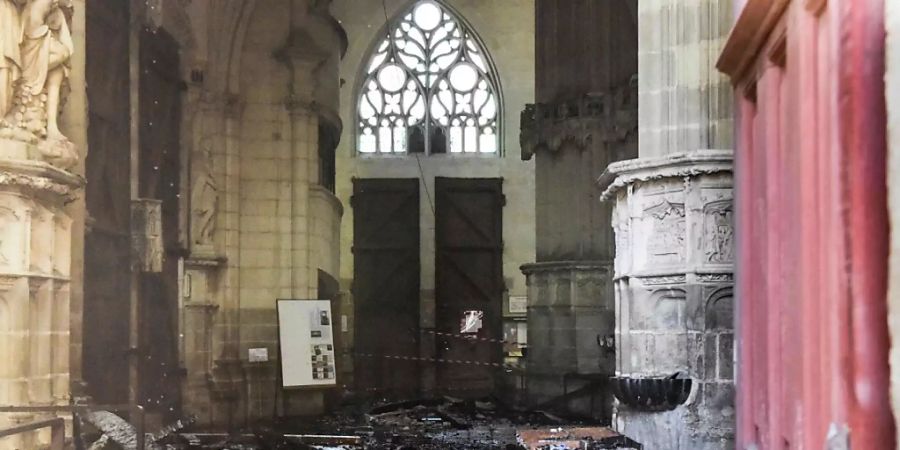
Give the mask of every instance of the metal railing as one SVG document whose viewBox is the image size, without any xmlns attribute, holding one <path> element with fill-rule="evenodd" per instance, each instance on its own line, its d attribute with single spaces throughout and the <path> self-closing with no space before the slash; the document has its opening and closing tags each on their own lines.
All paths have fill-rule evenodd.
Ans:
<svg viewBox="0 0 900 450">
<path fill-rule="evenodd" d="M 122 404 L 112 405 L 101 405 L 85 404 L 80 405 L 34 406 L 0 406 L 0 413 L 57 413 L 68 412 L 73 415 L 73 421 L 77 421 L 75 414 L 80 413 L 103 410 L 115 413 L 129 412 L 129 422 L 135 427 L 136 437 L 136 450 L 145 450 L 145 412 L 143 406 Z M 23 433 L 51 426 L 51 441 L 50 450 L 63 450 L 65 440 L 65 423 L 63 418 L 58 417 L 0 430 L 0 438 Z M 57 430 L 53 425 L 58 421 L 60 425 Z M 60 442 L 59 447 L 55 447 L 57 438 Z"/>
<path fill-rule="evenodd" d="M 50 419 L 36 421 L 11 427 L 6 429 L 0 429 L 0 439 L 38 430 L 49 427 L 51 431 L 51 438 L 49 448 L 51 450 L 64 450 L 65 442 L 65 422 L 63 418 L 58 417 Z"/>
</svg>

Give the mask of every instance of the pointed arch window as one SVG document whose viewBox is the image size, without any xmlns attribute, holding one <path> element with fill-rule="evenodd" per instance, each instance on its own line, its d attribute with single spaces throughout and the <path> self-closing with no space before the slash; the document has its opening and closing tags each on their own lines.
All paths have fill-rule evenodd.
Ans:
<svg viewBox="0 0 900 450">
<path fill-rule="evenodd" d="M 431 154 L 449 153 L 467 155 L 500 153 L 500 102 L 496 73 L 480 41 L 469 27 L 439 2 L 431 0 L 417 2 L 388 25 L 388 30 L 374 48 L 364 68 L 357 104 L 357 149 L 360 154 L 381 155 L 416 153 Z"/>
</svg>

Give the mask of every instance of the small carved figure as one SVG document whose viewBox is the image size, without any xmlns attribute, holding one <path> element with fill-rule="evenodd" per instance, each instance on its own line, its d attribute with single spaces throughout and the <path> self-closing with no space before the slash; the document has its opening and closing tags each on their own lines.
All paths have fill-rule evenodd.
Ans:
<svg viewBox="0 0 900 450">
<path fill-rule="evenodd" d="M 66 139 L 59 130 L 57 121 L 61 99 L 61 91 L 69 73 L 68 64 L 74 48 L 66 17 L 62 8 L 71 8 L 71 0 L 30 0 L 26 5 L 23 12 L 23 33 L 21 47 L 22 66 L 21 95 L 33 106 L 42 105 L 46 123 L 44 134 L 48 139 L 57 140 Z"/>
<path fill-rule="evenodd" d="M 212 154 L 209 142 L 205 141 L 202 145 L 202 151 L 198 153 L 194 165 L 194 178 L 191 193 L 191 235 L 193 243 L 197 245 L 212 245 L 216 226 L 216 218 L 218 206 L 218 188 L 212 173 Z"/>
<path fill-rule="evenodd" d="M 69 74 L 69 64 L 74 48 L 68 22 L 73 7 L 72 0 L 15 0 L 12 6 L 9 0 L 0 0 L 0 48 L 3 58 L 0 68 L 0 111 L 4 112 L 0 123 L 0 137 L 36 144 L 33 157 L 65 169 L 72 167 L 78 161 L 78 154 L 73 143 L 62 134 L 57 123 Z M 24 3 L 20 13 L 17 5 Z M 18 49 L 12 47 L 13 40 Z M 10 92 L 15 93 L 10 100 Z"/>
<path fill-rule="evenodd" d="M 707 207 L 705 223 L 707 240 L 705 251 L 708 263 L 728 263 L 734 260 L 734 243 L 733 214 L 730 201 L 717 203 Z"/>
</svg>

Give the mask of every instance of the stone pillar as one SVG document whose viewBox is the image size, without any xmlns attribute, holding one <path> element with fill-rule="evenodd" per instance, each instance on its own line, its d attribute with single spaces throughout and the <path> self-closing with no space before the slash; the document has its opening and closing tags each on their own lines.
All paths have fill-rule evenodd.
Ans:
<svg viewBox="0 0 900 450">
<path fill-rule="evenodd" d="M 197 87 L 189 90 L 190 124 L 183 129 L 192 129 L 191 178 L 192 197 L 201 176 L 210 176 L 217 192 L 215 198 L 213 232 L 202 240 L 196 222 L 201 208 L 193 197 L 189 199 L 191 256 L 184 262 L 182 327 L 185 331 L 182 359 L 188 372 L 182 391 L 185 410 L 197 415 L 200 423 L 233 424 L 241 418 L 239 403 L 243 374 L 240 364 L 240 297 L 239 282 L 240 250 L 239 246 L 240 180 L 239 125 L 245 103 L 240 96 L 232 93 L 207 91 Z M 189 328 L 207 322 L 211 328 L 208 342 L 206 332 Z M 207 168 L 195 162 L 206 157 Z M 204 366 L 207 352 L 210 359 L 208 366 Z"/>
<path fill-rule="evenodd" d="M 620 87 L 593 93 L 580 99 L 530 105 L 522 115 L 521 141 L 524 158 L 536 157 L 537 262 L 522 266 L 528 285 L 528 313 L 529 341 L 527 375 L 528 398 L 532 404 L 545 405 L 595 417 L 605 421 L 611 419 L 611 402 L 606 389 L 606 378 L 613 374 L 614 366 L 612 341 L 614 318 L 612 279 L 613 236 L 609 228 L 610 206 L 599 201 L 600 192 L 593 183 L 595 175 L 613 161 L 634 157 L 636 152 L 637 100 L 634 83 L 627 83 Z M 570 399 L 553 400 L 581 388 L 587 388 L 585 392 Z"/>
<path fill-rule="evenodd" d="M 615 427 L 648 448 L 685 449 L 732 449 L 734 444 L 733 326 L 733 225 L 731 158 L 733 114 L 730 83 L 713 67 L 731 25 L 731 0 L 663 0 L 638 3 L 639 131 L 639 159 L 611 164 L 599 180 L 606 199 L 612 202 L 615 237 L 616 356 L 617 387 L 637 382 L 659 385 L 676 385 L 662 377 L 690 378 L 692 387 L 685 402 L 654 402 L 650 405 L 630 404 L 627 393 L 618 392 Z"/>
<path fill-rule="evenodd" d="M 703 149 L 730 149 L 733 144 L 733 121 L 732 88 L 728 78 L 717 71 L 715 65 L 732 24 L 732 0 L 659 0 L 638 2 L 638 55 L 639 129 L 640 157 L 655 157 L 678 152 L 685 152 Z"/>
<path fill-rule="evenodd" d="M 593 185 L 596 177 L 609 163 L 637 156 L 637 94 L 634 76 L 637 70 L 637 0 L 539 0 L 535 2 L 536 28 L 536 102 L 522 113 L 520 137 L 523 159 L 535 158 L 536 235 L 536 263 L 523 266 L 528 286 L 528 324 L 527 389 L 530 403 L 595 417 L 605 422 L 611 419 L 611 405 L 605 380 L 614 372 L 612 340 L 614 319 L 612 276 L 613 236 L 609 227 L 610 206 L 599 201 L 600 191 Z M 582 392 L 564 400 L 561 396 L 583 388 Z"/>
<path fill-rule="evenodd" d="M 24 42 L 0 42 L 0 117 L 0 280 L 0 404 L 19 406 L 65 405 L 69 402 L 71 300 L 73 281 L 79 294 L 81 287 L 81 236 L 73 236 L 73 230 L 83 231 L 84 203 L 75 196 L 83 184 L 80 162 L 86 149 L 86 126 L 84 78 L 84 2 L 74 1 L 9 3 L 0 7 L 0 29 L 23 28 Z M 43 431 L 0 439 L 0 448 L 41 448 L 49 442 L 49 432 Z M 47 412 L 46 413 L 0 414 L 0 428 L 50 416 Z M 54 30 L 44 38 L 28 37 L 41 35 L 48 25 Z M 50 58 L 43 50 L 51 46 L 59 50 Z"/>
<path fill-rule="evenodd" d="M 293 0 L 291 28 L 286 45 L 275 54 L 290 70 L 290 96 L 284 101 L 290 116 L 290 146 L 292 170 L 288 199 L 291 206 L 290 230 L 285 230 L 285 250 L 290 251 L 290 283 L 283 284 L 290 287 L 290 297 L 297 299 L 315 299 L 318 295 L 318 267 L 313 255 L 312 196 L 319 179 L 318 139 L 319 119 L 315 98 L 317 89 L 316 70 L 329 57 L 329 53 L 318 46 L 317 41 L 309 34 L 306 26 L 309 10 L 305 0 Z M 293 392 L 281 391 L 285 398 L 283 405 L 289 415 L 320 413 L 324 408 L 323 391 Z"/>
<path fill-rule="evenodd" d="M 292 28 L 287 42 L 277 55 L 291 70 L 290 97 L 285 101 L 291 117 L 291 138 L 292 178 L 291 205 L 292 210 L 291 249 L 292 272 L 291 291 L 294 298 L 315 298 L 317 291 L 317 266 L 311 259 L 310 226 L 310 187 L 319 183 L 318 134 L 319 119 L 315 99 L 317 84 L 315 70 L 328 59 L 329 54 L 318 47 L 315 40 L 299 25 L 305 21 L 305 15 L 296 14 L 292 19 Z M 295 0 L 294 9 L 306 11 L 305 1 Z"/>
<path fill-rule="evenodd" d="M 4 160 L 0 165 L 0 404 L 19 406 L 43 406 L 67 404 L 69 395 L 69 313 L 71 270 L 71 220 L 64 207 L 82 183 L 80 178 L 45 162 L 24 159 L 20 160 Z M 42 414 L 5 414 L 0 417 L 0 428 L 38 418 Z M 33 448 L 35 436 L 25 435 L 1 443 L 22 448 Z M 0 140 L 0 149 L 6 151 L 22 143 Z"/>
</svg>

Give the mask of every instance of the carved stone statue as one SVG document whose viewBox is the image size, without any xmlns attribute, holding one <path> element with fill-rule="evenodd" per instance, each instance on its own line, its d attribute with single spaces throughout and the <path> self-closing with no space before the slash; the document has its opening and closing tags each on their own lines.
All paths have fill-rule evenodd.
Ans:
<svg viewBox="0 0 900 450">
<path fill-rule="evenodd" d="M 20 8 L 26 0 L 0 0 L 0 120 L 6 117 L 12 105 L 13 95 L 15 87 L 14 82 L 20 77 L 21 69 L 20 45 L 22 34 L 22 26 L 20 18 Z"/>
<path fill-rule="evenodd" d="M 194 177 L 191 190 L 191 238 L 194 245 L 201 246 L 209 246 L 213 244 L 213 236 L 215 232 L 219 195 L 218 188 L 212 173 L 212 155 L 209 141 L 203 141 L 202 146 L 202 151 L 196 154 L 196 158 L 193 162 L 194 169 L 193 173 Z"/>
<path fill-rule="evenodd" d="M 15 25 L 16 19 L 8 19 L 18 31 L 18 54 L 4 57 L 9 61 L 19 58 L 16 73 L 20 76 L 12 83 L 14 95 L 11 106 L 6 109 L 3 122 L 0 126 L 0 137 L 36 144 L 37 157 L 63 168 L 71 167 L 77 160 L 77 152 L 72 143 L 59 130 L 58 119 L 69 73 L 69 64 L 74 48 L 68 22 L 72 9 L 72 0 L 26 0 L 18 18 L 19 25 Z M 0 12 L 0 26 L 4 26 L 0 34 L 0 52 L 15 53 L 4 41 L 8 35 L 5 25 L 6 15 L 15 12 L 5 5 L 5 12 Z M 4 96 L 9 96 L 9 86 L 0 85 L 0 89 L 6 87 Z"/>
</svg>

